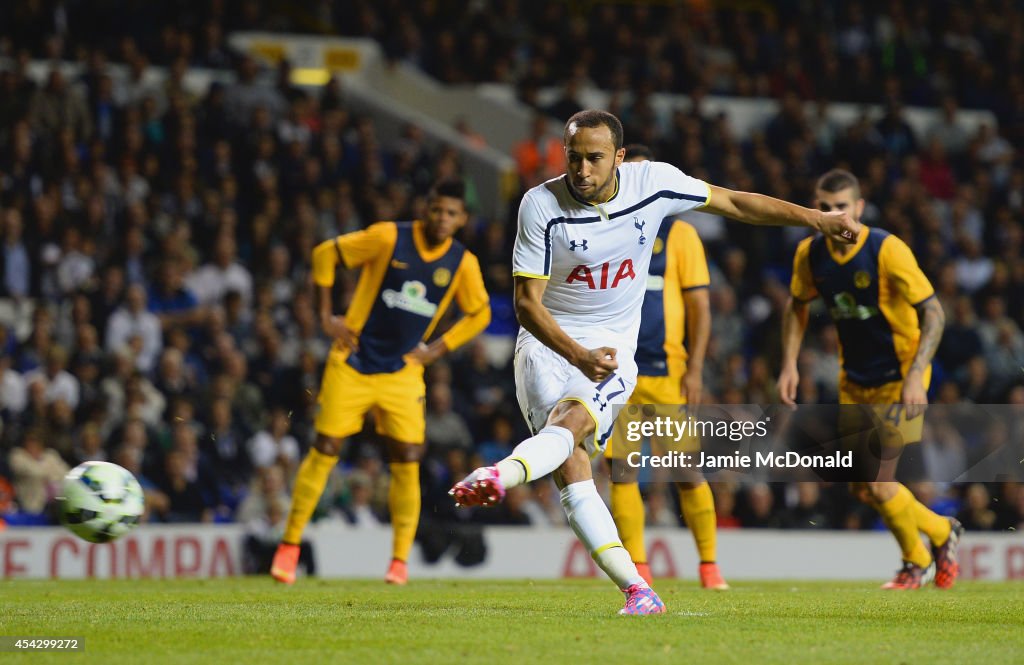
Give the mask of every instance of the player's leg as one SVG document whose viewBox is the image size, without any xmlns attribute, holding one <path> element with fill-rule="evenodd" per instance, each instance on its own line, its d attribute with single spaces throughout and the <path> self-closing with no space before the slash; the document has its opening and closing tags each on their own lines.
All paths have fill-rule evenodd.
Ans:
<svg viewBox="0 0 1024 665">
<path fill-rule="evenodd" d="M 315 442 L 300 465 L 296 474 L 290 507 L 281 543 L 279 544 L 272 563 L 271 573 L 275 580 L 288 584 L 294 583 L 299 559 L 303 532 L 313 513 L 326 485 L 330 473 L 337 463 L 343 441 L 341 437 L 332 437 L 318 432 Z"/>
<path fill-rule="evenodd" d="M 954 533 L 954 524 L 948 519 L 939 515 L 920 502 L 902 482 L 923 480 L 925 472 L 920 446 L 923 433 L 924 414 L 908 419 L 904 406 L 899 403 L 902 396 L 902 384 L 897 381 L 871 390 L 870 403 L 890 406 L 876 409 L 881 434 L 879 438 L 882 450 L 879 479 L 897 481 L 886 484 L 896 488 L 896 495 L 908 497 L 910 505 L 909 510 L 917 531 L 923 532 L 928 538 L 932 548 L 920 547 L 927 551 L 929 559 L 935 562 L 937 585 L 946 588 L 952 586 L 959 572 L 957 553 L 959 533 Z M 925 380 L 926 384 L 931 380 L 928 375 Z"/>
<path fill-rule="evenodd" d="M 934 576 L 934 564 L 932 556 L 921 540 L 913 507 L 914 497 L 906 487 L 897 482 L 869 482 L 857 484 L 856 492 L 860 498 L 866 497 L 868 502 L 878 511 L 884 522 L 899 544 L 904 565 L 893 580 L 882 586 L 887 589 L 913 589 L 926 585 Z"/>
<path fill-rule="evenodd" d="M 510 455 L 493 466 L 476 469 L 452 488 L 449 492 L 460 506 L 493 505 L 502 500 L 507 489 L 548 475 L 560 466 L 571 454 L 576 444 L 576 435 L 556 418 L 551 418 L 559 401 L 565 394 L 565 387 L 573 371 L 582 376 L 563 358 L 535 340 L 517 349 L 514 361 L 517 398 L 525 419 L 534 435 L 519 443 Z"/>
<path fill-rule="evenodd" d="M 621 417 L 616 420 L 611 438 L 605 451 L 605 457 L 610 468 L 611 486 L 611 512 L 621 540 L 641 576 L 650 584 L 654 582 L 647 561 L 644 530 L 645 510 L 638 482 L 638 469 L 627 465 L 628 453 L 639 449 L 639 442 L 631 443 L 627 438 L 626 417 Z M 640 377 L 637 389 L 627 404 L 634 405 L 643 403 L 641 394 L 645 377 Z"/>
<path fill-rule="evenodd" d="M 388 452 L 390 479 L 388 494 L 388 504 L 393 534 L 393 545 L 391 559 L 385 581 L 392 584 L 404 584 L 408 581 L 407 562 L 416 535 L 421 509 L 421 494 L 419 472 L 420 464 L 425 446 L 421 443 L 413 444 L 399 441 L 383 436 Z"/>
<path fill-rule="evenodd" d="M 558 469 L 572 453 L 576 443 L 576 435 L 569 426 L 572 419 L 563 416 L 564 410 L 556 418 L 557 406 L 547 423 L 536 434 L 517 445 L 509 456 L 491 466 L 477 469 L 453 487 L 450 492 L 458 506 L 494 505 L 503 499 L 508 489 L 548 475 Z"/>
<path fill-rule="evenodd" d="M 421 511 L 420 464 L 424 451 L 425 427 L 425 389 L 422 366 L 408 365 L 397 373 L 377 377 L 377 432 L 387 445 L 390 475 L 388 503 L 393 533 L 393 546 L 391 559 L 385 581 L 394 584 L 405 584 L 408 578 L 407 561 L 415 538 Z"/>
<path fill-rule="evenodd" d="M 647 559 L 645 540 L 645 509 L 637 478 L 638 474 L 637 470 L 628 468 L 619 471 L 611 481 L 611 513 L 622 543 L 640 574 L 649 584 L 654 582 Z M 609 465 L 626 467 L 621 461 L 609 460 Z"/>
<path fill-rule="evenodd" d="M 959 574 L 958 548 L 963 528 L 957 519 L 937 514 L 914 497 L 912 508 L 918 529 L 928 538 L 936 568 L 935 583 L 937 587 L 945 589 L 953 586 Z M 904 447 L 895 472 L 898 482 L 909 484 L 926 480 L 927 475 L 920 443 Z M 921 426 L 918 422 L 916 431 L 904 432 L 909 436 L 914 436 L 916 441 L 920 441 Z M 907 426 L 913 426 L 912 420 Z"/>
<path fill-rule="evenodd" d="M 703 589 L 726 590 L 730 588 L 724 579 L 717 564 L 717 529 L 713 495 L 707 481 L 701 478 L 695 480 L 678 482 L 676 485 L 683 516 L 693 536 L 699 557 L 699 576 Z"/>
<path fill-rule="evenodd" d="M 894 579 L 882 586 L 887 589 L 905 589 L 918 588 L 930 581 L 934 573 L 932 555 L 921 541 L 913 508 L 914 498 L 907 489 L 895 481 L 895 474 L 902 445 L 902 441 L 898 426 L 899 415 L 900 383 L 896 382 L 879 387 L 866 387 L 847 381 L 840 381 L 840 426 L 845 436 L 856 438 L 854 445 L 861 449 L 866 464 L 864 477 L 850 486 L 855 498 L 874 507 L 900 547 L 903 564 Z"/>
<path fill-rule="evenodd" d="M 551 422 L 561 422 L 577 435 L 578 443 L 572 453 L 556 471 L 554 477 L 560 492 L 560 498 L 571 528 L 599 566 L 626 596 L 626 604 L 620 614 L 651 614 L 664 612 L 664 604 L 639 573 L 629 554 L 620 541 L 615 523 L 607 507 L 598 492 L 592 476 L 591 459 L 583 442 L 596 433 L 595 418 L 579 401 L 567 401 L 559 404 L 552 413 Z"/>
<path fill-rule="evenodd" d="M 337 463 L 344 438 L 361 430 L 365 414 L 373 402 L 373 392 L 366 379 L 343 361 L 331 358 L 325 369 L 318 401 L 318 410 L 314 425 L 317 432 L 316 440 L 299 467 L 295 480 L 291 503 L 282 540 L 275 555 L 271 571 L 273 578 L 288 584 L 294 583 L 302 534 L 324 490 L 331 471 Z"/>
</svg>

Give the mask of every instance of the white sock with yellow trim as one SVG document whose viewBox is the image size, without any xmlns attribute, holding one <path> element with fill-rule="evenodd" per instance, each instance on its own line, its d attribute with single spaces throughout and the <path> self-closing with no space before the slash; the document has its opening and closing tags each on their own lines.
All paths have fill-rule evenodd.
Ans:
<svg viewBox="0 0 1024 665">
<path fill-rule="evenodd" d="M 512 487 L 546 476 L 559 468 L 572 453 L 575 443 L 571 430 L 558 426 L 547 426 L 539 431 L 535 436 L 525 440 L 516 446 L 511 455 L 496 464 L 501 482 L 506 490 Z"/>
<path fill-rule="evenodd" d="M 643 584 L 644 580 L 639 574 L 629 554 L 621 544 L 614 521 L 608 509 L 598 492 L 593 479 L 568 485 L 560 491 L 560 499 L 571 526 L 577 536 L 591 554 L 598 565 L 622 591 L 634 584 Z"/>
</svg>

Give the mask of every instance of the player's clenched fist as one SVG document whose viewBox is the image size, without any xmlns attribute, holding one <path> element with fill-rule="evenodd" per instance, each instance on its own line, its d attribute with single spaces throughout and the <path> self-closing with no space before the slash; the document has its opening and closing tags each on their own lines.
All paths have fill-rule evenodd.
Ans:
<svg viewBox="0 0 1024 665">
<path fill-rule="evenodd" d="M 842 210 L 834 210 L 827 212 L 821 212 L 821 216 L 818 222 L 818 229 L 834 241 L 841 244 L 853 244 L 860 235 L 861 227 L 860 222 L 854 219 L 848 211 Z"/>
<path fill-rule="evenodd" d="M 610 347 L 602 347 L 588 350 L 575 361 L 574 365 L 589 379 L 596 382 L 602 381 L 619 366 L 616 359 L 617 350 Z"/>
</svg>

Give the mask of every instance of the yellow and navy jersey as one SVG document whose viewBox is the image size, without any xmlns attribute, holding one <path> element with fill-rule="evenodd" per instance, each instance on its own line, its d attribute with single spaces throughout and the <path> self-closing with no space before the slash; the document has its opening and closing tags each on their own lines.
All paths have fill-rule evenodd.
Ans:
<svg viewBox="0 0 1024 665">
<path fill-rule="evenodd" d="M 643 303 L 641 323 L 635 359 L 641 376 L 679 376 L 685 373 L 687 354 L 683 345 L 685 334 L 685 311 L 682 292 L 688 290 L 709 287 L 710 279 L 704 248 L 694 227 L 684 221 L 665 218 L 654 241 L 647 286 Z"/>
<path fill-rule="evenodd" d="M 450 239 L 434 249 L 428 248 L 421 221 L 408 222 L 379 222 L 366 229 L 323 242 L 313 251 L 313 279 L 318 286 L 333 287 L 338 262 L 351 269 L 361 268 L 359 279 L 346 315 L 346 324 L 359 335 L 359 349 L 352 354 L 336 340 L 332 353 L 342 353 L 351 367 L 364 374 L 396 372 L 405 366 L 404 356 L 430 337 L 454 298 L 465 316 L 443 336 L 448 349 L 455 349 L 481 331 L 489 321 L 489 303 L 478 260 L 456 240 Z"/>
<path fill-rule="evenodd" d="M 864 227 L 856 243 L 843 256 L 836 252 L 824 236 L 803 239 L 796 250 L 790 293 L 796 300 L 809 301 L 821 295 L 838 330 L 843 378 L 865 387 L 872 387 L 902 380 L 917 350 L 920 334 L 916 306 L 934 296 L 934 289 L 919 267 L 909 247 L 899 238 L 879 229 Z"/>
</svg>

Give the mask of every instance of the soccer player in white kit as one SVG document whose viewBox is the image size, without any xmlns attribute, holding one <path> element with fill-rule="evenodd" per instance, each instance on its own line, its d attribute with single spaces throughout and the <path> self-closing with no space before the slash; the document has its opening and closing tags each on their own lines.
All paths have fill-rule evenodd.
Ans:
<svg viewBox="0 0 1024 665">
<path fill-rule="evenodd" d="M 666 611 L 663 602 L 641 577 L 619 539 L 615 524 L 593 481 L 591 458 L 602 450 L 612 429 L 615 407 L 625 404 L 636 384 L 637 366 L 633 360 L 653 243 L 662 220 L 698 208 L 754 225 L 799 225 L 815 228 L 843 244 L 858 238 L 859 224 L 844 212 L 826 213 L 765 196 L 715 187 L 686 175 L 669 164 L 658 162 L 625 163 L 621 121 L 606 111 L 584 110 L 571 117 L 564 128 L 566 174 L 530 189 L 521 202 L 513 260 L 515 309 L 521 325 L 514 362 L 518 401 L 533 434 L 494 466 L 478 468 L 449 491 L 459 506 L 490 506 L 502 500 L 507 489 L 553 473 L 571 527 L 597 563 L 627 596 L 621 614 L 647 615 Z"/>
</svg>

